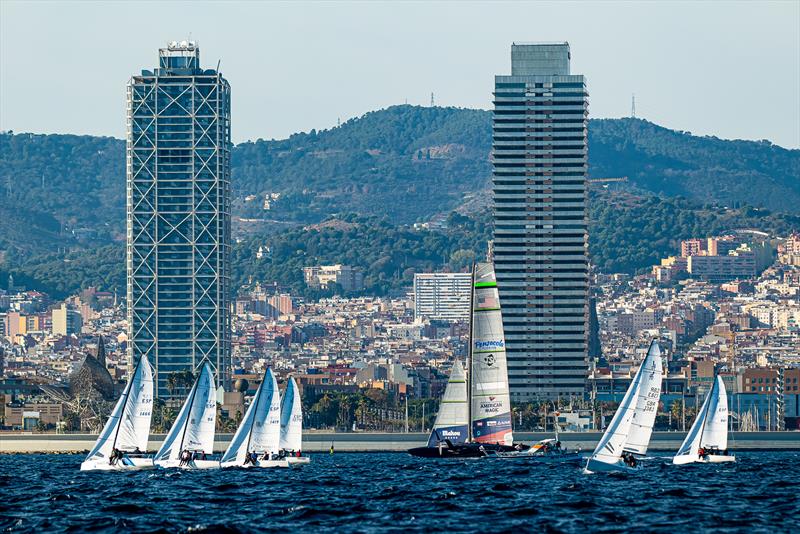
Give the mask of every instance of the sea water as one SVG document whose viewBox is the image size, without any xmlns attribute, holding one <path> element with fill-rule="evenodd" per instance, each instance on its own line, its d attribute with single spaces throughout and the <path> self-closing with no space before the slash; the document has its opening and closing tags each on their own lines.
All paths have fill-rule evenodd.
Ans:
<svg viewBox="0 0 800 534">
<path fill-rule="evenodd" d="M 266 530 L 291 530 L 307 532 L 606 532 L 800 532 L 800 452 L 751 453 L 741 452 L 735 464 L 672 466 L 670 457 L 655 454 L 644 462 L 644 470 L 635 474 L 584 474 L 580 467 L 539 463 L 531 459 L 436 460 L 415 458 L 398 453 L 311 454 L 312 463 L 298 468 L 196 471 L 80 472 L 81 455 L 0 455 L 0 530 L 15 532 L 258 532 Z"/>
</svg>

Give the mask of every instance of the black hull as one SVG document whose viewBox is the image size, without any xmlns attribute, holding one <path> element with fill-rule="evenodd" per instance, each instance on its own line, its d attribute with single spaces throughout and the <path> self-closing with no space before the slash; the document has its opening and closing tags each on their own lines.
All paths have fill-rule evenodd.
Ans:
<svg viewBox="0 0 800 534">
<path fill-rule="evenodd" d="M 499 452 L 515 452 L 529 449 L 528 445 L 519 447 L 505 445 L 483 444 L 466 444 L 437 447 L 420 447 L 409 449 L 408 452 L 411 456 L 426 458 L 480 458 L 492 455 Z"/>
</svg>

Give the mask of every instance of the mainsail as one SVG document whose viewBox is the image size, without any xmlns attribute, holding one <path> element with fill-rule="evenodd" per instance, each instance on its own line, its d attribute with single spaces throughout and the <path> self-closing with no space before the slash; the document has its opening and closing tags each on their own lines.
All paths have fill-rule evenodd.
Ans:
<svg viewBox="0 0 800 534">
<path fill-rule="evenodd" d="M 663 374 L 663 364 L 659 345 L 654 340 L 649 347 L 647 356 L 639 370 L 642 376 L 637 394 L 636 403 L 624 449 L 625 451 L 640 455 L 646 455 L 659 405 Z"/>
<path fill-rule="evenodd" d="M 137 364 L 133 374 L 98 438 L 97 442 L 86 459 L 108 458 L 114 448 L 124 451 L 146 451 L 148 442 L 153 400 L 153 383 L 152 368 L 146 357 L 142 357 Z"/>
<path fill-rule="evenodd" d="M 645 455 L 649 443 L 659 401 L 663 371 L 660 347 L 654 340 L 649 347 L 648 352 L 610 423 L 587 464 L 590 469 L 592 462 L 600 462 L 608 464 L 618 464 L 623 451 Z"/>
<path fill-rule="evenodd" d="M 453 364 L 445 391 L 440 403 L 439 410 L 428 443 L 429 448 L 435 446 L 440 442 L 449 441 L 453 444 L 462 444 L 468 439 L 468 425 L 469 421 L 466 376 L 460 360 L 455 360 Z"/>
<path fill-rule="evenodd" d="M 472 326 L 469 378 L 471 390 L 471 414 L 472 438 L 474 442 L 513 445 L 513 439 L 505 344 L 499 297 L 493 265 L 489 263 L 477 263 L 473 273 Z"/>
<path fill-rule="evenodd" d="M 200 451 L 209 453 L 213 452 L 216 418 L 216 391 L 213 374 L 209 363 L 205 362 L 187 398 L 161 447 L 154 457 L 155 460 L 177 460 L 183 450 Z"/>
<path fill-rule="evenodd" d="M 279 448 L 288 451 L 302 451 L 302 425 L 303 421 L 302 410 L 302 402 L 295 379 L 293 377 L 289 379 L 282 401 L 280 425 L 280 433 Z"/>
<path fill-rule="evenodd" d="M 268 369 L 245 415 L 230 444 L 221 459 L 222 463 L 233 461 L 240 464 L 244 462 L 248 452 L 261 452 L 265 450 L 259 441 L 261 433 L 256 431 L 265 427 L 268 421 L 272 404 L 272 392 L 276 383 L 272 371 Z M 256 440 L 253 439 L 254 434 L 258 434 Z"/>
<path fill-rule="evenodd" d="M 726 388 L 721 377 L 717 375 L 707 396 L 687 436 L 676 454 L 676 458 L 680 456 L 686 456 L 697 455 L 700 448 L 716 447 L 721 450 L 727 449 L 728 434 L 727 430 L 728 420 L 728 408 Z"/>
<path fill-rule="evenodd" d="M 274 455 L 279 451 L 280 431 L 280 395 L 276 377 L 269 368 L 262 383 L 264 400 L 262 408 L 254 420 L 251 434 L 249 450 L 259 453 L 267 452 Z"/>
</svg>

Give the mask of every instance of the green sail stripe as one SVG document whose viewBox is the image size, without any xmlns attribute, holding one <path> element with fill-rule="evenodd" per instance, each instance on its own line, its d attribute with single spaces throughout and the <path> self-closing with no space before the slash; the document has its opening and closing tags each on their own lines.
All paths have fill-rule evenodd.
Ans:
<svg viewBox="0 0 800 534">
<path fill-rule="evenodd" d="M 497 286 L 496 282 L 478 282 L 476 283 L 475 284 L 475 288 L 493 287 L 497 287 Z"/>
<path fill-rule="evenodd" d="M 497 350 L 473 350 L 473 354 L 490 353 L 494 353 L 505 352 L 505 349 L 499 349 Z"/>
<path fill-rule="evenodd" d="M 494 307 L 496 308 L 475 308 L 474 311 L 475 312 L 497 311 L 501 310 L 500 309 L 499 307 Z"/>
</svg>

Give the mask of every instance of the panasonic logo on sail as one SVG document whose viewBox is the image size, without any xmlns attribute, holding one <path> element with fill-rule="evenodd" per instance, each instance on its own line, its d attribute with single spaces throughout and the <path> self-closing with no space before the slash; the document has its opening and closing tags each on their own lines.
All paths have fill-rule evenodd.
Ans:
<svg viewBox="0 0 800 534">
<path fill-rule="evenodd" d="M 475 348 L 481 350 L 497 348 L 496 349 L 504 348 L 504 340 L 492 340 L 484 341 L 476 340 L 475 343 Z"/>
</svg>

